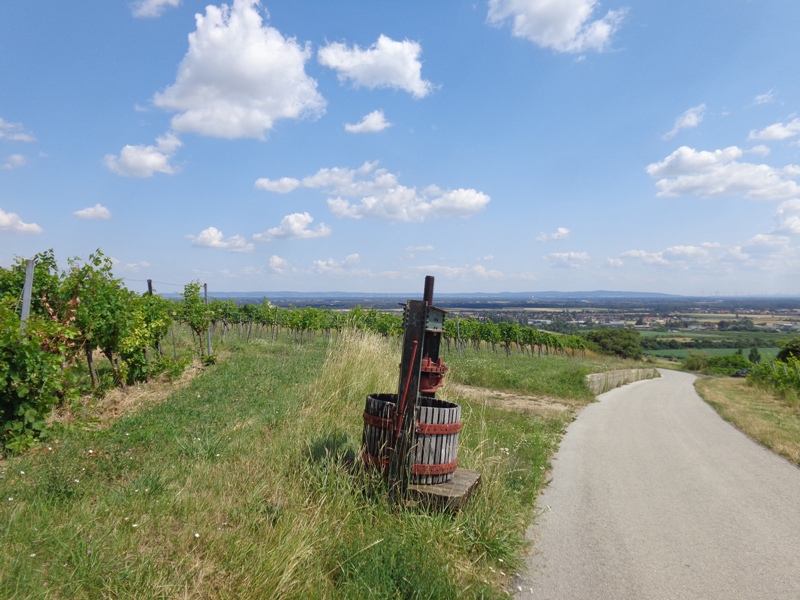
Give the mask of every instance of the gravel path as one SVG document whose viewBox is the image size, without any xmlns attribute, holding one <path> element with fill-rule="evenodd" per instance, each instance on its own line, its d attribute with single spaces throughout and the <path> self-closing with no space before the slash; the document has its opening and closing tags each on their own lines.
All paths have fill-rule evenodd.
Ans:
<svg viewBox="0 0 800 600">
<path fill-rule="evenodd" d="M 800 469 L 756 444 L 721 419 L 694 391 L 692 375 L 662 370 L 662 378 L 634 383 L 599 396 L 600 401 L 585 408 L 568 428 L 553 462 L 552 481 L 538 501 L 542 514 L 527 533 L 534 544 L 527 574 L 515 581 L 516 598 L 560 600 L 643 599 L 793 599 L 800 599 Z"/>
</svg>

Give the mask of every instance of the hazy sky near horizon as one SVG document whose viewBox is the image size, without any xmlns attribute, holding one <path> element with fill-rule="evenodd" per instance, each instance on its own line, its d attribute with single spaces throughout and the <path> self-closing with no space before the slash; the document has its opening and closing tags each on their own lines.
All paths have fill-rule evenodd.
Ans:
<svg viewBox="0 0 800 600">
<path fill-rule="evenodd" d="M 185 283 L 198 279 L 213 291 L 321 291 L 414 292 L 432 274 L 439 292 L 626 290 L 694 295 L 800 294 L 800 3 L 793 0 L 624 0 L 340 1 L 238 0 L 215 4 L 185 0 L 30 0 L 0 3 L 0 266 L 53 247 L 62 266 L 99 248 L 115 261 L 115 274 L 141 292 L 150 278 L 159 292 L 179 292 Z"/>
</svg>

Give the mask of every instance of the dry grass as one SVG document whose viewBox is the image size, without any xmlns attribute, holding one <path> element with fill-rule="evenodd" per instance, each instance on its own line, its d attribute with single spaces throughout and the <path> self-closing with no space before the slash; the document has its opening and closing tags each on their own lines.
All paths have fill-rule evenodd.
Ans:
<svg viewBox="0 0 800 600">
<path fill-rule="evenodd" d="M 452 395 L 479 403 L 485 402 L 490 406 L 498 409 L 524 413 L 548 419 L 558 417 L 569 411 L 577 409 L 586 403 L 543 396 L 538 396 L 505 392 L 481 387 L 447 382 L 439 395 L 444 399 L 448 399 Z"/>
<path fill-rule="evenodd" d="M 65 425 L 79 423 L 85 424 L 88 418 L 99 428 L 106 427 L 122 416 L 135 413 L 143 408 L 151 407 L 165 401 L 175 392 L 187 386 L 205 369 L 200 361 L 196 359 L 179 377 L 172 379 L 165 375 L 146 382 L 123 388 L 115 388 L 98 397 L 87 394 L 72 402 L 56 407 L 48 417 L 48 425 L 58 424 Z"/>
<path fill-rule="evenodd" d="M 696 387 L 701 396 L 726 420 L 730 422 L 751 438 L 800 466 L 800 409 L 789 405 L 781 399 L 748 383 L 746 379 L 726 378 L 703 378 L 697 380 Z"/>
</svg>

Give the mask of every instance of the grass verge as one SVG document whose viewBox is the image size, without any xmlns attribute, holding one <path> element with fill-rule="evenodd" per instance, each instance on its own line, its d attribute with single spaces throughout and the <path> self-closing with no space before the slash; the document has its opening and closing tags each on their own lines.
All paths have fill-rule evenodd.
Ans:
<svg viewBox="0 0 800 600">
<path fill-rule="evenodd" d="M 460 465 L 482 472 L 483 481 L 466 507 L 458 513 L 431 513 L 413 505 L 390 508 L 381 478 L 352 465 L 360 447 L 364 398 L 370 393 L 396 390 L 399 350 L 393 342 L 355 332 L 328 344 L 322 340 L 305 345 L 261 340 L 244 346 L 159 404 L 147 404 L 105 426 L 85 428 L 75 420 L 35 451 L 0 463 L 0 597 L 11 598 L 464 598 L 505 598 L 508 575 L 522 566 L 525 549 L 524 531 L 531 518 L 536 494 L 568 416 L 547 417 L 496 410 L 486 403 L 462 397 L 464 431 L 459 447 Z"/>
<path fill-rule="evenodd" d="M 800 466 L 800 407 L 793 405 L 750 383 L 746 379 L 716 377 L 698 379 L 695 384 L 699 394 L 718 412 L 723 419 L 730 422 L 749 437 Z"/>
</svg>

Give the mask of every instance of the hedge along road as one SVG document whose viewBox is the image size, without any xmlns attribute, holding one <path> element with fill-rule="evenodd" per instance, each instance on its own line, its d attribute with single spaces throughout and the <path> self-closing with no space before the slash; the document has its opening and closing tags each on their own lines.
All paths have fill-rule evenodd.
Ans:
<svg viewBox="0 0 800 600">
<path fill-rule="evenodd" d="M 527 572 L 515 581 L 516 599 L 580 600 L 585 599 L 800 599 L 800 469 L 753 442 L 723 420 L 695 393 L 692 375 L 661 370 L 662 378 L 637 382 L 599 396 L 600 402 L 587 406 L 569 426 L 553 462 L 552 480 L 538 501 L 541 515 L 527 533 L 534 544 Z"/>
</svg>

